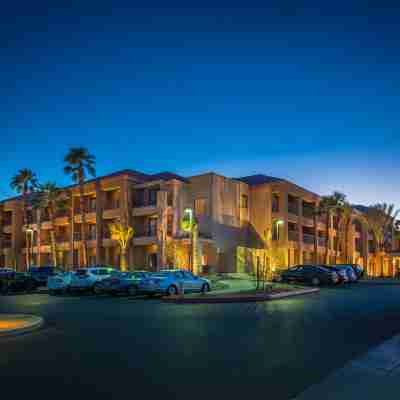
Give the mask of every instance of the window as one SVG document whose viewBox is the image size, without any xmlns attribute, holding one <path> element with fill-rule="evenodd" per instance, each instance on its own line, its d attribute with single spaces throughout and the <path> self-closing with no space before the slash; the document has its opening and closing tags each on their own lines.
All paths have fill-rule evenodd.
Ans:
<svg viewBox="0 0 400 400">
<path fill-rule="evenodd" d="M 157 203 L 157 194 L 159 190 L 157 189 L 150 189 L 148 192 L 148 204 L 151 205 L 156 205 Z"/>
<path fill-rule="evenodd" d="M 206 213 L 207 204 L 206 199 L 202 198 L 200 199 L 195 199 L 195 214 L 198 216 L 205 215 Z"/>
<path fill-rule="evenodd" d="M 272 196 L 272 212 L 279 212 L 279 201 L 280 199 L 279 194 L 275 193 L 273 193 Z"/>
<path fill-rule="evenodd" d="M 157 218 L 150 218 L 148 224 L 148 232 L 149 236 L 156 236 L 157 234 Z"/>
<path fill-rule="evenodd" d="M 244 194 L 242 194 L 241 197 L 240 208 L 247 209 L 248 207 L 248 196 Z"/>
<path fill-rule="evenodd" d="M 187 279 L 194 279 L 193 275 L 188 271 L 184 271 L 183 274 L 184 274 L 184 278 Z"/>
</svg>

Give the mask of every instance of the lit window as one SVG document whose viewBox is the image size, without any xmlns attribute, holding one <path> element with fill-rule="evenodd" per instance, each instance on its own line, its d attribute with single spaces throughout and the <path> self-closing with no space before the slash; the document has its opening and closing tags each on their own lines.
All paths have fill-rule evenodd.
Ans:
<svg viewBox="0 0 400 400">
<path fill-rule="evenodd" d="M 207 214 L 206 213 L 206 205 L 207 207 L 206 199 L 202 198 L 203 199 L 196 199 L 195 202 L 195 214 L 198 216 Z"/>
</svg>

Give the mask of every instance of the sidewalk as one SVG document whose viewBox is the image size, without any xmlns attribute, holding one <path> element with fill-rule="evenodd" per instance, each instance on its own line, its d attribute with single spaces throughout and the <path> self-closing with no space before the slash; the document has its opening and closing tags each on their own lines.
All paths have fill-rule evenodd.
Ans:
<svg viewBox="0 0 400 400">
<path fill-rule="evenodd" d="M 319 384 L 313 385 L 293 400 L 330 400 L 335 399 L 346 400 L 351 399 L 378 400 L 398 397 L 400 390 L 400 335 L 397 335 L 369 352 L 365 355 L 348 363 L 341 369 L 334 372 Z"/>
</svg>

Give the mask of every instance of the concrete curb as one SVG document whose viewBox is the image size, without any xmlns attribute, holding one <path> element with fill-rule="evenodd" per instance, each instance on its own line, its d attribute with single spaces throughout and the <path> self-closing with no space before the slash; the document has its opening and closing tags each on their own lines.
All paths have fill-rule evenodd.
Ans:
<svg viewBox="0 0 400 400">
<path fill-rule="evenodd" d="M 17 321 L 21 322 L 21 326 L 16 328 L 4 329 L 0 329 L 0 338 L 5 337 L 14 336 L 26 333 L 33 331 L 42 327 L 44 323 L 44 319 L 38 316 L 21 314 L 0 314 L 0 323 L 10 321 Z"/>
<path fill-rule="evenodd" d="M 204 295 L 196 297 L 183 297 L 175 296 L 163 297 L 162 300 L 168 303 L 183 304 L 210 304 L 233 303 L 258 302 L 267 301 L 314 293 L 321 291 L 317 288 L 312 288 L 310 289 L 303 289 L 292 291 L 273 294 L 257 295 L 231 296 L 225 296 L 221 297 L 209 295 Z"/>
</svg>

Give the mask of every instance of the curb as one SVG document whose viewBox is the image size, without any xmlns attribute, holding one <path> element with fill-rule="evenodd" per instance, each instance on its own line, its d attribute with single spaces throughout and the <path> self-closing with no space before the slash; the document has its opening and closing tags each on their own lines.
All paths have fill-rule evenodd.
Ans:
<svg viewBox="0 0 400 400">
<path fill-rule="evenodd" d="M 0 314 L 0 322 L 10 320 L 17 320 L 22 322 L 22 326 L 17 328 L 6 329 L 0 330 L 0 338 L 19 335 L 31 332 L 42 327 L 44 323 L 44 318 L 32 315 L 18 314 L 6 314 L 4 315 Z"/>
<path fill-rule="evenodd" d="M 202 295 L 205 297 L 184 297 L 182 298 L 178 296 L 170 297 L 163 297 L 162 301 L 169 303 L 182 304 L 211 304 L 234 303 L 259 302 L 285 298 L 307 294 L 316 293 L 321 290 L 317 288 L 313 288 L 311 289 L 297 290 L 288 292 L 284 292 L 275 294 L 257 295 L 235 296 L 215 297 L 208 295 Z"/>
</svg>

